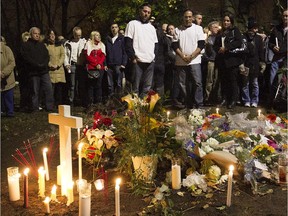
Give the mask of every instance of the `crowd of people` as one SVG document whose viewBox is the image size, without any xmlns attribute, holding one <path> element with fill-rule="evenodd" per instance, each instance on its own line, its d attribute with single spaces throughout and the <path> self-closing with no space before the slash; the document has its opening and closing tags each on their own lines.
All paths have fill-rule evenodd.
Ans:
<svg viewBox="0 0 288 216">
<path fill-rule="evenodd" d="M 283 11 L 281 22 L 277 25 L 271 26 L 271 30 L 268 35 L 258 33 L 259 27 L 255 18 L 249 17 L 247 25 L 247 31 L 241 33 L 239 29 L 234 22 L 234 17 L 230 14 L 225 14 L 221 20 L 212 20 L 207 27 L 202 27 L 203 18 L 202 14 L 188 9 L 183 12 L 183 24 L 176 28 L 173 24 L 161 24 L 153 17 L 151 5 L 145 3 L 139 9 L 138 18 L 129 22 L 122 33 L 117 23 L 111 23 L 110 28 L 110 34 L 102 41 L 100 31 L 91 31 L 89 39 L 82 38 L 82 29 L 76 26 L 73 30 L 73 36 L 72 40 L 66 40 L 53 29 L 49 29 L 43 38 L 39 28 L 33 27 L 27 32 L 22 33 L 22 45 L 15 61 L 12 51 L 5 43 L 5 39 L 1 36 L 1 115 L 14 117 L 14 110 L 13 91 L 15 84 L 14 69 L 16 65 L 20 89 L 20 109 L 29 112 L 33 112 L 41 110 L 54 111 L 58 104 L 88 107 L 94 104 L 102 103 L 114 95 L 121 94 L 126 89 L 143 97 L 151 90 L 155 91 L 168 101 L 176 108 L 200 108 L 204 106 L 217 105 L 226 106 L 231 110 L 237 103 L 247 107 L 258 107 L 262 97 L 269 95 L 268 106 L 275 95 L 279 81 L 277 71 L 283 66 L 287 67 L 287 49 L 288 9 Z"/>
</svg>

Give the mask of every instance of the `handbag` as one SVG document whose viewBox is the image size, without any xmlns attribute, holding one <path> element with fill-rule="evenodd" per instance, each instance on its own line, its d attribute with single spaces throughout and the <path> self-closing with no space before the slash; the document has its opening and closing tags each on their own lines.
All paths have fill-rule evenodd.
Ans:
<svg viewBox="0 0 288 216">
<path fill-rule="evenodd" d="M 91 79 L 97 79 L 100 75 L 100 71 L 96 69 L 94 70 L 87 70 L 88 78 Z"/>
</svg>

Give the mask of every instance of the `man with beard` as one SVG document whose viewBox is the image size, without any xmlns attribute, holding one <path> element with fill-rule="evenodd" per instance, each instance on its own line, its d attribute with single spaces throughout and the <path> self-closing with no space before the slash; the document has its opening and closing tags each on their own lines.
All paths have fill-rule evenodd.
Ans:
<svg viewBox="0 0 288 216">
<path fill-rule="evenodd" d="M 125 32 L 125 46 L 126 52 L 132 65 L 131 68 L 131 73 L 132 91 L 137 94 L 141 97 L 144 97 L 151 88 L 153 79 L 154 63 L 155 55 L 157 49 L 157 45 L 158 41 L 156 31 L 153 25 L 149 21 L 151 14 L 151 5 L 145 3 L 140 6 L 139 12 L 139 19 L 130 21 L 127 26 Z"/>
</svg>

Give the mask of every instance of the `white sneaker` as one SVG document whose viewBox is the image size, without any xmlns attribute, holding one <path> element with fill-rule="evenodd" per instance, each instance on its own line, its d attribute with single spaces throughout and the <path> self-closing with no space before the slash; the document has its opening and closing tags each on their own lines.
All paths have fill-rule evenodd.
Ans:
<svg viewBox="0 0 288 216">
<path fill-rule="evenodd" d="M 252 107 L 256 108 L 257 107 L 257 103 L 252 103 L 251 106 Z"/>
<path fill-rule="evenodd" d="M 250 103 L 248 102 L 247 102 L 243 105 L 246 107 L 250 107 Z"/>
</svg>

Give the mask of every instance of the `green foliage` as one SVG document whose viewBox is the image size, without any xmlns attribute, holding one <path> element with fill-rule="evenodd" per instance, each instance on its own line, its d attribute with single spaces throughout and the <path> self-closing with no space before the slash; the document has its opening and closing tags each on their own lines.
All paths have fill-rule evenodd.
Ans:
<svg viewBox="0 0 288 216">
<path fill-rule="evenodd" d="M 129 21 L 135 19 L 138 14 L 138 10 L 139 6 L 145 2 L 144 0 L 100 0 L 99 5 L 92 13 L 92 14 L 89 18 L 93 22 L 99 25 L 100 22 L 107 31 L 110 28 L 106 24 L 110 25 L 113 21 L 119 24 L 120 29 L 124 29 Z M 152 16 L 156 17 L 156 22 L 163 23 L 171 23 L 177 26 L 181 21 L 181 17 L 183 6 L 182 0 L 159 0 L 152 4 Z"/>
</svg>

